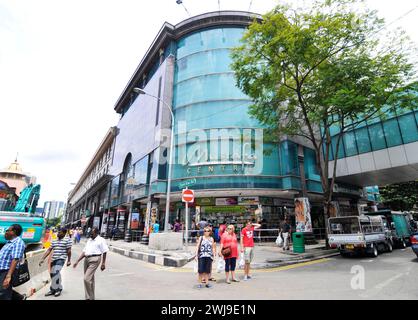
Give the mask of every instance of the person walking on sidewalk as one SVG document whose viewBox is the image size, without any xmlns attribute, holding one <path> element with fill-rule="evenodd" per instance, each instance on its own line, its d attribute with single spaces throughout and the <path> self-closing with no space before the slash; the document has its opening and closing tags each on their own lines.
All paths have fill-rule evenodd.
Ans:
<svg viewBox="0 0 418 320">
<path fill-rule="evenodd" d="M 20 237 L 22 231 L 22 227 L 18 224 L 13 224 L 6 229 L 4 236 L 7 241 L 0 251 L 0 300 L 26 300 L 26 295 L 22 295 L 19 293 L 13 290 L 12 280 L 12 276 L 20 260 L 23 258 L 25 250 L 25 245 L 24 241 Z"/>
<path fill-rule="evenodd" d="M 236 262 L 238 257 L 238 241 L 234 231 L 234 225 L 229 225 L 226 229 L 221 238 L 221 246 L 219 256 L 223 255 L 225 262 L 225 269 L 226 283 L 231 285 L 231 281 L 229 279 L 229 272 L 231 272 L 232 282 L 239 282 L 235 275 Z"/>
<path fill-rule="evenodd" d="M 289 241 L 291 229 L 291 226 L 287 217 L 282 226 L 282 235 L 284 243 L 283 246 L 283 251 L 289 250 Z"/>
<path fill-rule="evenodd" d="M 244 255 L 245 264 L 244 269 L 244 281 L 251 279 L 250 272 L 250 264 L 253 259 L 254 253 L 253 248 L 254 250 L 254 230 L 260 228 L 261 225 L 250 220 L 247 220 L 246 227 L 241 230 L 241 237 L 240 241 L 241 247 L 241 251 Z"/>
<path fill-rule="evenodd" d="M 72 245 L 71 240 L 67 235 L 66 237 L 67 230 L 62 227 L 58 233 L 58 237 L 56 240 L 52 241 L 51 245 L 42 257 L 39 263 L 39 267 L 43 264 L 45 259 L 52 253 L 51 262 L 51 273 L 50 271 L 51 282 L 50 291 L 44 295 L 49 296 L 53 295 L 56 297 L 60 296 L 63 289 L 61 281 L 61 277 L 60 273 L 67 259 L 67 267 L 71 265 L 71 249 Z"/>
<path fill-rule="evenodd" d="M 203 288 L 203 284 L 208 288 L 213 287 L 209 282 L 209 276 L 211 272 L 211 268 L 214 258 L 216 254 L 216 243 L 211 235 L 211 230 L 209 227 L 205 227 L 203 231 L 204 231 L 204 235 L 199 238 L 198 244 L 196 248 L 196 254 L 195 258 L 198 262 L 198 267 L 199 281 L 198 288 Z"/>
<path fill-rule="evenodd" d="M 99 229 L 96 227 L 94 227 L 91 232 L 91 238 L 87 242 L 85 247 L 82 253 L 75 264 L 74 263 L 74 268 L 76 268 L 79 262 L 85 257 L 84 266 L 84 278 L 85 296 L 86 300 L 95 300 L 95 279 L 94 275 L 101 261 L 101 271 L 104 271 L 105 269 L 106 256 L 109 249 L 106 243 L 105 239 L 99 236 Z"/>
</svg>

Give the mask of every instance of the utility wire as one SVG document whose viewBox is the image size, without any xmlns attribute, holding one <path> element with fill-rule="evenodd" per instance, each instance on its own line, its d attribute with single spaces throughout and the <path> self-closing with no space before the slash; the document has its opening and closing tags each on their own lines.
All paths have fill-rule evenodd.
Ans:
<svg viewBox="0 0 418 320">
<path fill-rule="evenodd" d="M 177 5 L 178 4 L 181 4 L 185 10 L 189 17 L 191 16 L 189 12 L 185 6 L 184 5 L 182 0 L 176 0 Z"/>
<path fill-rule="evenodd" d="M 250 12 L 253 1 L 254 0 L 251 0 L 249 5 L 248 12 Z"/>
</svg>

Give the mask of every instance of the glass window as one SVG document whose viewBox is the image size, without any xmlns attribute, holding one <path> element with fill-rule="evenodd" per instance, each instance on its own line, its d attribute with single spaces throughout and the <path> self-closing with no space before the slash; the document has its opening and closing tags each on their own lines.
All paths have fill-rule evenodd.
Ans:
<svg viewBox="0 0 418 320">
<path fill-rule="evenodd" d="M 369 133 L 371 141 L 372 149 L 373 151 L 380 150 L 386 148 L 386 145 L 383 131 L 381 123 L 377 123 L 377 124 L 370 126 L 369 127 Z"/>
<path fill-rule="evenodd" d="M 402 139 L 400 133 L 399 126 L 396 118 L 393 119 L 384 121 L 382 124 L 384 129 L 387 145 L 389 147 L 397 146 L 402 144 Z"/>
<path fill-rule="evenodd" d="M 135 185 L 134 187 L 139 187 L 147 184 L 148 168 L 148 156 L 147 156 L 136 162 L 134 175 Z"/>
<path fill-rule="evenodd" d="M 416 122 L 416 120 L 413 113 L 409 113 L 411 114 L 404 115 L 398 118 L 401 130 L 404 143 L 409 143 L 414 142 L 418 140 L 418 130 Z"/>
<path fill-rule="evenodd" d="M 299 169 L 298 158 L 297 145 L 289 141 L 285 141 L 281 144 L 280 149 L 280 157 L 281 169 L 282 175 L 299 175 Z"/>
<path fill-rule="evenodd" d="M 347 157 L 353 156 L 358 154 L 355 136 L 354 133 L 355 132 L 348 132 L 344 134 L 344 140 L 345 152 Z"/>
<path fill-rule="evenodd" d="M 338 151 L 338 159 L 345 157 L 345 153 L 344 148 L 343 139 L 340 139 L 340 141 Z M 333 157 L 335 157 L 338 136 L 336 136 L 331 139 L 332 144 L 332 149 Z"/>
<path fill-rule="evenodd" d="M 355 130 L 355 132 L 357 143 L 359 154 L 369 152 L 371 151 L 371 147 L 370 140 L 368 134 L 367 128 L 363 128 Z"/>
</svg>

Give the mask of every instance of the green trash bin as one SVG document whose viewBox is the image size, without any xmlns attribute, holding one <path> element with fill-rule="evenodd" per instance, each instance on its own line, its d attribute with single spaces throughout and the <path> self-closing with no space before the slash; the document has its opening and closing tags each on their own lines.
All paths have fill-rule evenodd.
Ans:
<svg viewBox="0 0 418 320">
<path fill-rule="evenodd" d="M 305 252 L 305 248 L 304 233 L 302 232 L 295 232 L 292 234 L 293 248 L 293 252 L 296 253 L 303 253 Z"/>
</svg>

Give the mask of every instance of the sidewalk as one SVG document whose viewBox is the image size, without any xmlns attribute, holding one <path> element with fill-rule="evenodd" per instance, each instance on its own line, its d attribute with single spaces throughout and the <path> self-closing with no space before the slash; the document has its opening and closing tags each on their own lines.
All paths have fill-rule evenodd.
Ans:
<svg viewBox="0 0 418 320">
<path fill-rule="evenodd" d="M 292 245 L 288 251 L 284 251 L 273 242 L 255 244 L 254 251 L 254 259 L 250 266 L 254 269 L 259 269 L 275 267 L 310 261 L 337 255 L 340 253 L 335 249 L 325 250 L 325 240 L 321 240 L 318 244 L 305 246 L 305 253 L 293 253 Z M 188 250 L 166 251 L 150 250 L 147 245 L 144 245 L 137 242 L 126 242 L 122 240 L 113 240 L 113 241 L 106 239 L 111 251 L 129 257 L 164 266 L 174 267 L 193 268 L 193 263 L 196 247 L 196 243 L 189 243 Z M 219 245 L 216 247 L 219 249 Z"/>
</svg>

